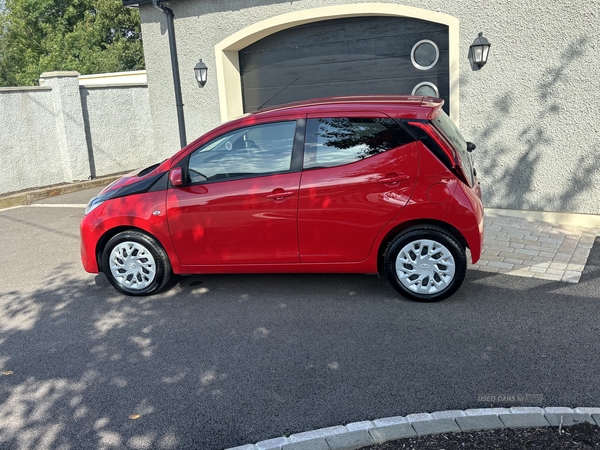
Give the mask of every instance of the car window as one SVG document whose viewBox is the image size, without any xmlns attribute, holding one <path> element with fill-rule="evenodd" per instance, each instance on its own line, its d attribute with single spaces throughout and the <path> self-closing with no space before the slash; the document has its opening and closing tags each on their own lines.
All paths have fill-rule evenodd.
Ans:
<svg viewBox="0 0 600 450">
<path fill-rule="evenodd" d="M 282 122 L 256 125 L 235 130 L 212 140 L 195 151 L 190 156 L 188 171 L 188 182 L 193 183 L 221 180 L 240 177 L 258 176 L 289 171 L 291 167 L 292 152 L 296 125 L 295 121 Z"/>
<path fill-rule="evenodd" d="M 458 155 L 461 162 L 465 167 L 467 175 L 470 179 L 470 183 L 472 186 L 474 182 L 473 178 L 472 159 L 470 154 L 467 150 L 467 143 L 460 131 L 446 113 L 442 111 L 436 119 L 432 120 L 434 126 L 452 145 L 454 149 L 458 151 Z"/>
<path fill-rule="evenodd" d="M 399 124 L 392 119 L 386 118 L 328 118 L 324 119 L 308 119 L 304 159 L 304 168 L 329 167 L 355 162 L 408 143 L 414 140 Z"/>
</svg>

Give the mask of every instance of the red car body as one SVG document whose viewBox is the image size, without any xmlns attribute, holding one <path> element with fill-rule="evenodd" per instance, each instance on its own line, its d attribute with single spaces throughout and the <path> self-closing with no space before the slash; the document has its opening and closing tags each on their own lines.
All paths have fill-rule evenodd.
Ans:
<svg viewBox="0 0 600 450">
<path fill-rule="evenodd" d="M 170 267 L 175 274 L 299 272 L 328 273 L 336 272 L 375 273 L 382 269 L 382 256 L 390 243 L 405 230 L 418 226 L 438 229 L 450 236 L 463 248 L 469 248 L 473 264 L 480 258 L 483 239 L 483 208 L 480 188 L 470 162 L 434 124 L 442 114 L 442 99 L 401 96 L 362 96 L 321 99 L 285 105 L 253 113 L 224 124 L 205 134 L 156 167 L 124 176 L 102 191 L 98 204 L 81 221 L 81 256 L 85 270 L 92 273 L 107 272 L 102 262 L 106 244 L 118 234 L 128 230 L 138 231 L 154 239 L 166 254 Z M 190 160 L 201 148 L 238 129 L 280 122 L 297 124 L 290 170 L 252 176 L 234 176 L 192 183 Z M 414 138 L 403 145 L 346 164 L 306 169 L 307 124 L 340 118 L 359 118 L 397 122 Z"/>
</svg>

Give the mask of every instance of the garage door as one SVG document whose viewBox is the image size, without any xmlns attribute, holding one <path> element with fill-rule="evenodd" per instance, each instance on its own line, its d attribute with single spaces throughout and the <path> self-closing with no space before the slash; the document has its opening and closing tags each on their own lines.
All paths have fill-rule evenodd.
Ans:
<svg viewBox="0 0 600 450">
<path fill-rule="evenodd" d="M 413 18 L 368 16 L 316 22 L 280 31 L 254 43 L 239 52 L 244 108 L 245 113 L 253 111 L 287 85 L 294 83 L 270 101 L 267 106 L 318 97 L 360 94 L 400 94 L 437 95 L 446 101 L 444 109 L 449 112 L 449 81 L 448 26 Z"/>
</svg>

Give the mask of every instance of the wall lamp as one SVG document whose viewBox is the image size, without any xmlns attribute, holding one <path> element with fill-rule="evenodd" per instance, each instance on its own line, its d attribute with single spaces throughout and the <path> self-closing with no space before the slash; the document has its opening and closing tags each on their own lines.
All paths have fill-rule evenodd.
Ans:
<svg viewBox="0 0 600 450">
<path fill-rule="evenodd" d="M 200 87 L 204 87 L 207 81 L 207 77 L 208 67 L 202 62 L 201 58 L 198 63 L 195 65 L 194 69 L 195 77 Z"/>
<path fill-rule="evenodd" d="M 469 58 L 472 63 L 480 69 L 487 63 L 489 52 L 491 45 L 489 41 L 484 37 L 481 31 L 478 36 L 470 47 Z"/>
</svg>

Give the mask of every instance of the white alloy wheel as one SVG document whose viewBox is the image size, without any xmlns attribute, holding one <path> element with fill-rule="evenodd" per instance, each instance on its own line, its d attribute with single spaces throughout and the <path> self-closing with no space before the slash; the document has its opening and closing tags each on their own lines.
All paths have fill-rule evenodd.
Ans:
<svg viewBox="0 0 600 450">
<path fill-rule="evenodd" d="M 138 242 L 128 241 L 123 241 L 114 246 L 110 254 L 109 259 L 110 271 L 116 282 L 129 290 L 135 291 L 145 289 L 154 282 L 156 275 L 156 263 L 154 258 L 149 250 Z"/>
<path fill-rule="evenodd" d="M 446 289 L 454 278 L 456 267 L 455 260 L 450 250 L 442 244 L 434 240 L 426 239 L 418 239 L 408 243 L 398 253 L 395 264 L 396 273 L 399 281 L 408 290 L 418 294 L 431 294 L 438 293 Z"/>
</svg>

